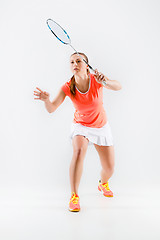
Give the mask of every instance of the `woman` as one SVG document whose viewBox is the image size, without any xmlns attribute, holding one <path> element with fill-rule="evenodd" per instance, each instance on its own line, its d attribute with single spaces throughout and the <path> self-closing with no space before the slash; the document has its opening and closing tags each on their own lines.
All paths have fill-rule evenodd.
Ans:
<svg viewBox="0 0 160 240">
<path fill-rule="evenodd" d="M 96 69 L 94 74 L 90 74 L 88 65 L 81 59 L 77 53 L 73 53 L 70 58 L 70 65 L 73 76 L 69 81 L 62 85 L 58 94 L 51 103 L 49 99 L 49 93 L 45 92 L 38 88 L 39 91 L 34 91 L 34 95 L 38 97 L 33 99 L 38 99 L 45 102 L 45 106 L 49 113 L 54 112 L 62 103 L 67 95 L 72 101 L 75 108 L 74 119 L 71 128 L 71 136 L 73 148 L 73 155 L 69 171 L 70 175 L 71 195 L 69 203 L 69 211 L 80 211 L 80 203 L 78 194 L 78 190 L 82 173 L 84 158 L 87 150 L 88 144 L 94 144 L 95 147 L 99 155 L 102 167 L 101 174 L 101 180 L 99 181 L 98 190 L 102 192 L 105 197 L 113 197 L 113 192 L 109 189 L 108 182 L 114 171 L 114 148 L 111 130 L 103 105 L 103 87 L 102 81 L 104 81 L 108 84 L 104 87 L 111 90 L 119 90 L 122 88 L 120 83 L 115 80 L 110 80 Z M 83 53 L 78 53 L 88 62 L 88 57 Z"/>
</svg>

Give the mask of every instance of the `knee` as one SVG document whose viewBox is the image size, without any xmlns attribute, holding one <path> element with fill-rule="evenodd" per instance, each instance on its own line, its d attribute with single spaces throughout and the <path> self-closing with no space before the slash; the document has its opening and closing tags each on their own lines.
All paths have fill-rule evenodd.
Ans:
<svg viewBox="0 0 160 240">
<path fill-rule="evenodd" d="M 75 136 L 73 140 L 73 162 L 82 161 L 84 158 L 85 154 L 87 150 L 88 144 L 88 140 L 87 140 L 82 136 Z"/>
<path fill-rule="evenodd" d="M 80 157 L 84 155 L 86 151 L 85 147 L 81 146 L 82 147 L 76 147 L 73 152 L 73 154 L 75 157 L 77 159 L 82 158 Z"/>
</svg>

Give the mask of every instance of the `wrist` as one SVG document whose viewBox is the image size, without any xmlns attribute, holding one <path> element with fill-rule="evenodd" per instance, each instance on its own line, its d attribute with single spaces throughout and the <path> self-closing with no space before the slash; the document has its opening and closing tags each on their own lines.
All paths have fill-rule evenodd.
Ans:
<svg viewBox="0 0 160 240">
<path fill-rule="evenodd" d="M 50 102 L 49 98 L 43 101 L 46 103 L 49 103 Z"/>
<path fill-rule="evenodd" d="M 105 86 L 109 83 L 108 82 L 106 79 L 102 81 L 102 85 Z"/>
</svg>

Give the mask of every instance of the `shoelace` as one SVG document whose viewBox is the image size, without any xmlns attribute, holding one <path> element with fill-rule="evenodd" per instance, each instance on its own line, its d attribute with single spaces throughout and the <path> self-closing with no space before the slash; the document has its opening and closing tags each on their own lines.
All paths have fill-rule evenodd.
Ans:
<svg viewBox="0 0 160 240">
<path fill-rule="evenodd" d="M 72 195 L 70 202 L 71 202 L 72 200 L 73 204 L 78 204 L 79 197 L 76 197 L 76 196 L 75 192 L 74 195 Z"/>
<path fill-rule="evenodd" d="M 108 185 L 108 182 L 101 185 L 104 186 L 107 191 L 110 191 L 110 189 Z"/>
</svg>

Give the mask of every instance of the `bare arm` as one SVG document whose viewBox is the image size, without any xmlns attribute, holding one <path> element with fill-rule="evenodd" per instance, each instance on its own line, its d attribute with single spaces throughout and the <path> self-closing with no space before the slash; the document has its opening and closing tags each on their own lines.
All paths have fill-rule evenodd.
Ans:
<svg viewBox="0 0 160 240">
<path fill-rule="evenodd" d="M 117 90 L 121 90 L 122 88 L 121 84 L 116 80 L 110 80 L 105 76 L 106 79 L 105 80 L 107 84 L 108 85 L 104 86 L 105 88 L 117 91 Z"/>
<path fill-rule="evenodd" d="M 102 84 L 102 81 L 104 81 L 108 84 L 104 86 L 104 87 L 108 89 L 118 91 L 116 90 L 121 90 L 122 88 L 121 84 L 116 80 L 109 80 L 109 78 L 104 75 L 103 74 L 98 72 L 96 68 L 95 73 L 95 75 L 94 75 L 97 81 L 98 82 Z"/>
<path fill-rule="evenodd" d="M 64 100 L 66 96 L 66 94 L 62 91 L 64 90 L 60 89 L 57 95 L 53 101 L 51 102 L 49 99 L 49 95 L 50 97 L 49 93 L 46 92 L 41 90 L 40 88 L 36 87 L 38 91 L 34 91 L 34 95 L 38 98 L 33 98 L 36 100 L 40 100 L 44 101 L 45 105 L 46 108 L 49 113 L 51 113 L 55 111 L 62 103 Z"/>
<path fill-rule="evenodd" d="M 52 102 L 48 99 L 49 100 L 45 101 L 45 106 L 49 113 L 51 113 L 55 111 L 63 102 L 66 96 L 66 95 L 62 89 L 60 89 L 57 95 Z"/>
</svg>

